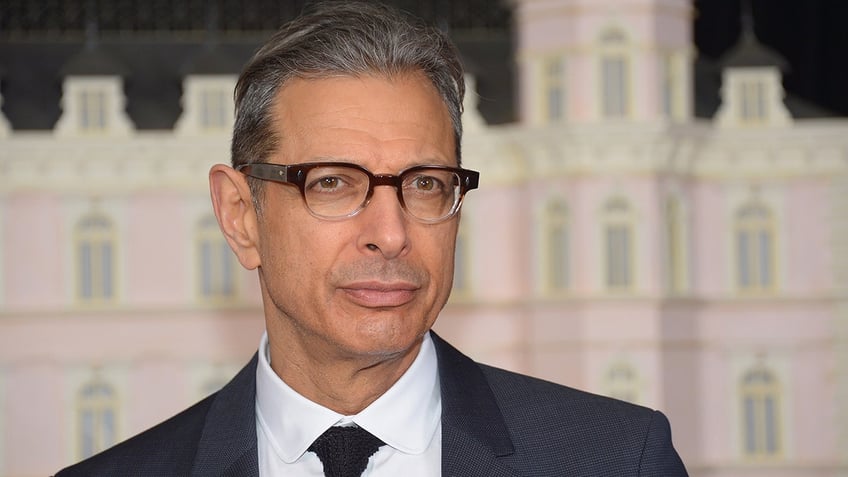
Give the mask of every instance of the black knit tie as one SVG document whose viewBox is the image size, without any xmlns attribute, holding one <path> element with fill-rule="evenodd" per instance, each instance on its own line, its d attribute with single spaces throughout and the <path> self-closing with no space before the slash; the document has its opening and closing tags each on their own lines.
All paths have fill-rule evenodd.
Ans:
<svg viewBox="0 0 848 477">
<path fill-rule="evenodd" d="M 330 428 L 315 440 L 308 450 L 314 452 L 319 458 L 323 465 L 325 477 L 360 477 L 367 465 L 369 459 L 384 443 L 379 439 L 360 427 L 353 426 L 347 427 L 335 426 Z"/>
</svg>

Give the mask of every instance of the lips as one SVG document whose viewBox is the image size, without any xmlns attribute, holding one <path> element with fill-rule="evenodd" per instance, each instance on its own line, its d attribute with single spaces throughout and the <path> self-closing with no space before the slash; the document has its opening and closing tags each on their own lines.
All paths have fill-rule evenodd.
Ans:
<svg viewBox="0 0 848 477">
<path fill-rule="evenodd" d="M 381 308 L 396 307 L 404 305 L 412 301 L 418 288 L 414 285 L 406 283 L 359 282 L 340 287 L 340 290 L 345 293 L 350 300 L 358 305 L 369 308 Z"/>
</svg>

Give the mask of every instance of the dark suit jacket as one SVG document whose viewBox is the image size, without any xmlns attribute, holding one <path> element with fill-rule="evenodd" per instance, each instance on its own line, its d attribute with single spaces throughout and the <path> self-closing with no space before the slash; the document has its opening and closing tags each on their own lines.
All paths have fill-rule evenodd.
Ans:
<svg viewBox="0 0 848 477">
<path fill-rule="evenodd" d="M 656 411 L 476 363 L 433 334 L 437 352 L 442 396 L 442 475 L 446 477 L 547 476 L 644 476 L 671 477 L 686 476 L 686 470 L 672 445 L 669 424 L 664 415 Z M 258 476 L 257 443 L 255 423 L 255 371 L 257 361 L 255 357 L 221 390 L 172 418 L 96 456 L 61 471 L 56 477 L 95 476 L 169 477 Z"/>
</svg>

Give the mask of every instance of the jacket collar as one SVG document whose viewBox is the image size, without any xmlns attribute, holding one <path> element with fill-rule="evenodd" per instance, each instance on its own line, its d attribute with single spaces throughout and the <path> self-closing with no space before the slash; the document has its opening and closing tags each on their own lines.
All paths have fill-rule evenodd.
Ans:
<svg viewBox="0 0 848 477">
<path fill-rule="evenodd" d="M 514 454 L 514 448 L 507 428 L 493 393 L 479 366 L 431 331 L 437 354 L 442 398 L 442 477 L 460 476 L 465 477 L 481 476 L 504 477 L 517 475 L 515 471 L 499 462 L 497 458 Z M 233 476 L 259 477 L 258 467 L 255 407 L 255 387 L 257 355 L 217 394 L 208 412 L 205 426 L 200 439 L 191 477 Z"/>
<path fill-rule="evenodd" d="M 194 464 L 192 468 L 191 477 L 236 476 L 259 477 L 257 449 L 255 406 L 255 387 L 257 355 L 254 355 L 250 362 L 222 389 L 218 392 L 208 412 L 205 426 L 199 442 Z"/>
<path fill-rule="evenodd" d="M 435 334 L 430 332 L 437 351 L 442 399 L 442 473 L 443 477 L 462 476 L 517 476 L 514 470 L 500 463 L 497 458 L 514 454 L 514 449 L 510 435 L 493 393 L 479 365 Z"/>
</svg>

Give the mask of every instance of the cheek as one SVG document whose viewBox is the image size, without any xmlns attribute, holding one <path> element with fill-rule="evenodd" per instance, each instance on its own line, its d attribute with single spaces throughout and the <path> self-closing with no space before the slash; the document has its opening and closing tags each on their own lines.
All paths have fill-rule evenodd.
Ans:
<svg viewBox="0 0 848 477">
<path fill-rule="evenodd" d="M 449 290 L 453 278 L 453 274 L 455 255 L 455 243 L 456 229 L 454 227 L 443 230 L 438 230 L 435 234 L 430 234 L 425 247 L 428 252 L 423 258 L 428 265 L 432 276 L 443 289 Z"/>
<path fill-rule="evenodd" d="M 290 216 L 280 216 L 279 221 L 263 230 L 262 251 L 262 264 L 266 277 L 273 280 L 280 290 L 286 290 L 289 295 L 315 294 L 320 290 L 338 257 L 341 240 L 338 231 L 333 230 L 325 225 L 316 227 L 312 222 L 312 217 L 294 217 Z"/>
</svg>

